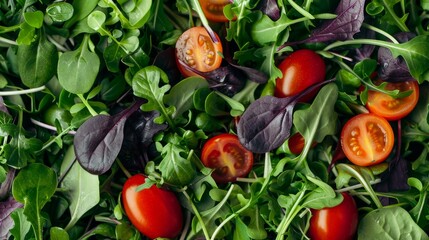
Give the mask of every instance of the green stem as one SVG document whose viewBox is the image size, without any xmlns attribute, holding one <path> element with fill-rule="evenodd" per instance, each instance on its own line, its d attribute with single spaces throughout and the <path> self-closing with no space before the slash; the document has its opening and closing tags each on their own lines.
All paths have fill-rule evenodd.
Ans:
<svg viewBox="0 0 429 240">
<path fill-rule="evenodd" d="M 10 96 L 21 95 L 33 93 L 42 91 L 47 88 L 45 86 L 41 86 L 41 87 L 34 88 L 21 90 L 7 91 L 0 91 L 0 96 Z"/>
<path fill-rule="evenodd" d="M 311 19 L 315 19 L 313 15 L 312 15 L 304 9 L 298 5 L 298 4 L 294 2 L 296 1 L 290 0 L 288 0 L 288 3 L 297 11 L 302 15 L 308 19 L 313 20 Z"/>
<path fill-rule="evenodd" d="M 305 192 L 307 190 L 303 189 L 300 194 L 298 198 L 290 210 L 289 214 L 283 218 L 276 231 L 277 231 L 278 234 L 277 235 L 276 240 L 283 240 L 285 232 L 286 232 L 295 216 L 298 214 L 301 209 L 301 208 L 300 204 L 302 199 L 304 198 Z"/>
<path fill-rule="evenodd" d="M 212 237 L 209 239 L 213 240 L 215 240 L 217 235 L 222 229 L 223 226 L 231 220 L 237 216 L 249 206 L 251 201 L 248 201 L 247 204 L 237 211 L 230 215 L 223 221 L 219 225 L 215 230 L 213 233 Z M 231 186 L 227 193 L 223 199 L 221 203 L 219 203 L 219 205 L 223 205 L 229 197 L 231 195 L 233 188 L 234 190 L 234 185 L 231 185 Z"/>
<path fill-rule="evenodd" d="M 77 95 L 82 102 L 86 107 L 88 109 L 92 116 L 97 116 L 98 114 L 92 107 L 88 102 L 86 98 L 81 94 L 77 94 Z"/>
<path fill-rule="evenodd" d="M 338 41 L 333 43 L 329 45 L 324 48 L 324 51 L 328 51 L 334 48 L 350 45 L 365 44 L 373 45 L 381 47 L 392 48 L 397 48 L 395 44 L 380 40 L 372 39 L 351 39 L 353 40 L 342 41 Z"/>
<path fill-rule="evenodd" d="M 116 158 L 116 163 L 117 163 L 119 167 L 126 176 L 127 178 L 131 178 L 132 175 L 126 168 L 118 158 Z"/>
<path fill-rule="evenodd" d="M 37 151 L 38 153 L 43 151 L 53 144 L 54 143 L 55 143 L 57 139 L 61 139 L 62 137 L 63 136 L 69 133 L 73 128 L 74 127 L 69 126 L 56 136 L 45 143 L 42 148 L 38 151 Z"/>
<path fill-rule="evenodd" d="M 192 201 L 189 195 L 188 195 L 186 191 L 183 191 L 182 193 L 188 201 L 192 208 L 193 212 L 197 218 L 201 225 L 202 230 L 205 237 L 205 239 L 210 239 L 210 237 L 209 233 L 201 216 L 198 210 L 195 205 Z"/>
<path fill-rule="evenodd" d="M 8 26 L 0 26 L 0 34 L 2 34 L 14 31 L 19 30 L 21 26 L 21 24 L 16 24 L 18 25 Z"/>
<path fill-rule="evenodd" d="M 384 36 L 394 43 L 397 44 L 399 44 L 399 42 L 391 35 L 385 31 L 374 26 L 370 25 L 366 23 L 363 23 L 362 26 L 368 29 L 380 34 Z"/>
</svg>

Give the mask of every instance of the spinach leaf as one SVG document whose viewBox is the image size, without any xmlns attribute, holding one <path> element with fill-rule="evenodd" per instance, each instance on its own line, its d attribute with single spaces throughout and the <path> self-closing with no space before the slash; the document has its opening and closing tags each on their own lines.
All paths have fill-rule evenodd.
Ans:
<svg viewBox="0 0 429 240">
<path fill-rule="evenodd" d="M 109 170 L 119 153 L 123 141 L 124 133 L 123 129 L 127 118 L 133 113 L 138 110 L 142 102 L 138 101 L 129 108 L 113 116 L 103 115 L 98 115 L 87 120 L 80 126 L 75 135 L 74 142 L 74 147 L 77 159 L 83 168 L 90 173 L 99 175 L 104 173 Z"/>
<path fill-rule="evenodd" d="M 69 51 L 62 54 L 59 59 L 58 64 L 58 79 L 62 87 L 68 92 L 76 94 L 80 94 L 88 92 L 92 87 L 98 74 L 100 63 L 99 57 L 96 53 L 92 52 L 88 49 L 89 41 L 89 35 L 85 35 L 84 39 L 78 49 L 74 51 Z"/>
<path fill-rule="evenodd" d="M 49 15 L 53 21 L 58 22 L 64 22 L 68 20 L 73 17 L 74 10 L 73 6 L 69 3 L 63 2 L 57 2 L 52 4 L 47 7 L 46 12 Z"/>
<path fill-rule="evenodd" d="M 386 207 L 374 210 L 366 215 L 360 222 L 358 229 L 358 239 L 410 239 L 408 240 L 417 239 L 429 239 L 429 237 L 414 221 L 406 210 L 398 206 L 392 207 Z"/>
<path fill-rule="evenodd" d="M 17 57 L 19 74 L 24 85 L 30 88 L 40 87 L 46 83 L 55 75 L 56 71 L 56 67 L 58 60 L 58 53 L 55 45 L 47 40 L 45 35 L 42 30 L 39 30 L 38 38 L 29 45 L 19 45 L 18 50 Z"/>
<path fill-rule="evenodd" d="M 53 240 L 69 240 L 69 234 L 63 229 L 59 227 L 54 227 L 50 228 L 50 239 Z"/>
<path fill-rule="evenodd" d="M 22 169 L 15 178 L 12 188 L 13 197 L 18 201 L 24 204 L 24 213 L 33 228 L 36 239 L 41 240 L 43 239 L 43 228 L 45 220 L 42 216 L 42 209 L 44 206 L 51 198 L 55 192 L 57 187 L 57 176 L 53 170 L 47 166 L 40 163 L 33 163 Z"/>
<path fill-rule="evenodd" d="M 61 183 L 61 187 L 65 196 L 69 203 L 69 207 L 71 218 L 65 229 L 67 230 L 74 226 L 75 223 L 89 210 L 98 204 L 100 197 L 98 176 L 91 174 L 83 169 L 75 160 L 75 155 L 73 147 L 72 145 L 65 154 L 61 167 L 60 175 L 65 175 Z"/>
</svg>

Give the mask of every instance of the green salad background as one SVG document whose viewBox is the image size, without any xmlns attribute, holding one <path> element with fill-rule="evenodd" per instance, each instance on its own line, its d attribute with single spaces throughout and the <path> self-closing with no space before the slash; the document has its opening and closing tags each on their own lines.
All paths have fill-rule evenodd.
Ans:
<svg viewBox="0 0 429 240">
<path fill-rule="evenodd" d="M 343 200 L 340 192 L 349 192 L 359 205 L 359 223 L 356 239 L 429 239 L 429 84 L 429 0 L 234 0 L 222 10 L 230 20 L 222 23 L 207 21 L 197 0 L 84 0 L 64 1 L 36 0 L 5 0 L 0 3 L 0 239 L 145 239 L 129 221 L 121 204 L 121 189 L 129 176 L 140 173 L 149 177 L 142 189 L 155 185 L 176 193 L 184 213 L 184 227 L 179 239 L 306 239 L 312 209 L 335 206 Z M 359 167 L 344 159 L 335 159 L 342 122 L 365 111 L 368 90 L 380 91 L 397 98 L 405 97 L 403 92 L 386 90 L 383 85 L 373 84 L 371 77 L 375 71 L 391 81 L 400 81 L 403 76 L 419 81 L 420 99 L 414 110 L 403 119 L 391 122 L 395 132 L 395 148 L 386 161 L 376 166 Z M 293 119 L 279 129 L 260 121 L 248 123 L 237 133 L 236 121 L 260 98 L 274 94 L 275 80 L 283 75 L 277 64 L 288 55 L 299 49 L 311 49 L 322 56 L 326 64 L 326 79 L 312 103 L 287 103 L 282 111 Z M 264 129 L 264 137 L 256 140 L 264 144 L 255 155 L 254 165 L 249 176 L 227 184 L 217 184 L 210 175 L 212 170 L 204 166 L 199 159 L 204 141 L 220 133 L 234 133 L 243 139 L 252 126 Z M 182 77 L 178 71 L 174 54 L 175 44 L 181 33 L 194 26 L 202 26 L 219 34 L 224 47 L 222 68 L 202 77 Z M 290 133 L 298 131 L 304 136 L 306 144 L 300 155 L 291 153 L 286 142 Z M 271 140 L 277 135 L 284 136 L 283 144 L 276 146 Z M 380 64 L 380 50 L 385 61 Z"/>
</svg>

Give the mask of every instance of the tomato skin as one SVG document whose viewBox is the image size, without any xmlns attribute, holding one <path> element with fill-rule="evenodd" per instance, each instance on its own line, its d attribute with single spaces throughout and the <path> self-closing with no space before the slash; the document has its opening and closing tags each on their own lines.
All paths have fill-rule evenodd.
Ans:
<svg viewBox="0 0 429 240">
<path fill-rule="evenodd" d="M 307 88 L 319 82 L 321 82 L 325 79 L 326 71 L 326 66 L 322 57 L 313 51 L 308 49 L 300 49 L 292 53 L 283 60 L 278 67 L 281 71 L 283 75 L 282 77 L 276 79 L 276 83 L 275 96 L 281 98 L 295 95 L 303 91 Z M 310 100 L 315 96 L 316 92 L 315 92 L 303 97 L 300 101 L 306 102 Z"/>
<path fill-rule="evenodd" d="M 194 76 L 198 76 L 198 74 L 186 68 L 192 68 L 201 72 L 208 72 L 219 68 L 222 62 L 222 56 L 223 48 L 219 37 L 215 32 L 217 42 L 213 42 L 207 31 L 204 27 L 199 26 L 197 27 L 193 27 L 185 31 L 178 39 L 175 46 L 176 52 L 176 61 L 179 69 L 183 76 L 187 77 Z"/>
<path fill-rule="evenodd" d="M 395 99 L 385 94 L 378 91 L 368 90 L 368 101 L 366 106 L 370 112 L 383 117 L 390 121 L 398 120 L 408 115 L 414 108 L 417 104 L 419 97 L 419 86 L 416 80 L 410 80 L 410 81 L 394 83 L 387 82 L 386 89 L 391 90 L 399 90 L 403 92 L 410 90 L 412 90 L 411 95 L 403 98 Z"/>
<path fill-rule="evenodd" d="M 154 185 L 149 188 L 137 192 L 136 188 L 145 182 L 145 175 L 137 174 L 127 180 L 124 185 L 122 193 L 122 204 L 126 214 L 132 223 L 141 233 L 150 238 L 153 239 L 161 237 L 166 238 L 173 238 L 179 235 L 181 231 L 183 223 L 183 216 L 180 204 L 175 194 L 167 190 L 159 188 L 155 185 Z"/>
<path fill-rule="evenodd" d="M 336 206 L 331 208 L 326 208 L 319 210 L 311 209 L 312 215 L 310 222 L 309 235 L 312 240 L 349 240 L 353 239 L 357 229 L 358 223 L 358 212 L 356 204 L 354 200 L 350 195 L 346 193 L 342 193 L 343 197 L 343 202 Z"/>
<path fill-rule="evenodd" d="M 223 133 L 210 138 L 203 146 L 201 157 L 202 162 L 206 167 L 215 169 L 212 176 L 216 182 L 221 183 L 233 182 L 238 177 L 244 177 L 248 175 L 253 165 L 253 153 L 242 146 L 237 136 L 233 134 Z"/>
<path fill-rule="evenodd" d="M 231 3 L 229 0 L 199 0 L 201 7 L 206 18 L 211 21 L 216 22 L 227 22 L 230 20 L 224 15 L 223 11 L 223 8 L 227 5 Z"/>
<path fill-rule="evenodd" d="M 394 145 L 394 135 L 393 130 L 388 121 L 382 117 L 371 113 L 366 114 L 359 114 L 348 120 L 342 129 L 340 139 L 342 148 L 346 157 L 354 164 L 360 166 L 368 166 L 375 165 L 384 161 L 388 157 L 392 150 Z"/>
</svg>

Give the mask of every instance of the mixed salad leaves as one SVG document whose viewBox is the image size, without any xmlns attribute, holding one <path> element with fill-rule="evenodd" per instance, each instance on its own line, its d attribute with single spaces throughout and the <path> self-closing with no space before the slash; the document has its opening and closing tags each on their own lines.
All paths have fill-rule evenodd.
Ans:
<svg viewBox="0 0 429 240">
<path fill-rule="evenodd" d="M 424 0 L 233 0 L 221 7 L 224 22 L 210 20 L 204 4 L 212 1 L 172 0 L 78 0 L 70 1 L 30 0 L 0 1 L 0 137 L 0 239 L 86 239 L 90 238 L 137 239 L 145 238 L 130 221 L 131 214 L 125 214 L 121 193 L 127 180 L 133 175 L 144 174 L 147 179 L 136 188 L 142 192 L 155 187 L 174 193 L 183 212 L 183 226 L 176 239 L 307 239 L 314 211 L 342 204 L 345 191 L 354 198 L 359 209 L 359 222 L 355 236 L 359 239 L 429 239 L 429 155 L 429 84 L 429 2 Z M 355 165 L 346 159 L 341 150 L 341 129 L 348 119 L 367 111 L 368 96 L 374 91 L 400 100 L 413 93 L 389 88 L 388 83 L 400 83 L 412 79 L 417 80 L 420 93 L 417 105 L 407 116 L 389 123 L 394 131 L 394 148 L 384 162 L 369 166 Z M 226 133 L 236 135 L 243 146 L 252 153 L 253 166 L 248 174 L 228 183 L 217 183 L 211 175 L 214 170 L 201 163 L 201 150 L 209 138 Z M 326 67 L 326 78 L 295 95 L 281 98 L 275 96 L 276 81 L 284 74 L 278 66 L 282 60 L 300 49 L 310 49 L 323 57 Z M 175 56 L 175 45 L 182 33 L 195 26 L 204 26 L 213 42 L 220 41 L 223 47 L 222 66 L 210 71 L 193 70 Z M 292 152 L 288 141 L 299 132 L 304 141 L 301 152 Z M 301 102 L 301 97 L 317 91 L 313 101 Z M 184 77 L 178 66 L 194 72 L 194 76 Z M 136 211 L 151 202 L 136 200 Z M 171 217 L 182 216 L 172 211 Z M 387 81 L 378 85 L 376 79 Z M 150 222 L 152 216 L 142 216 Z M 309 71 L 315 66 L 307 65 Z"/>
</svg>

